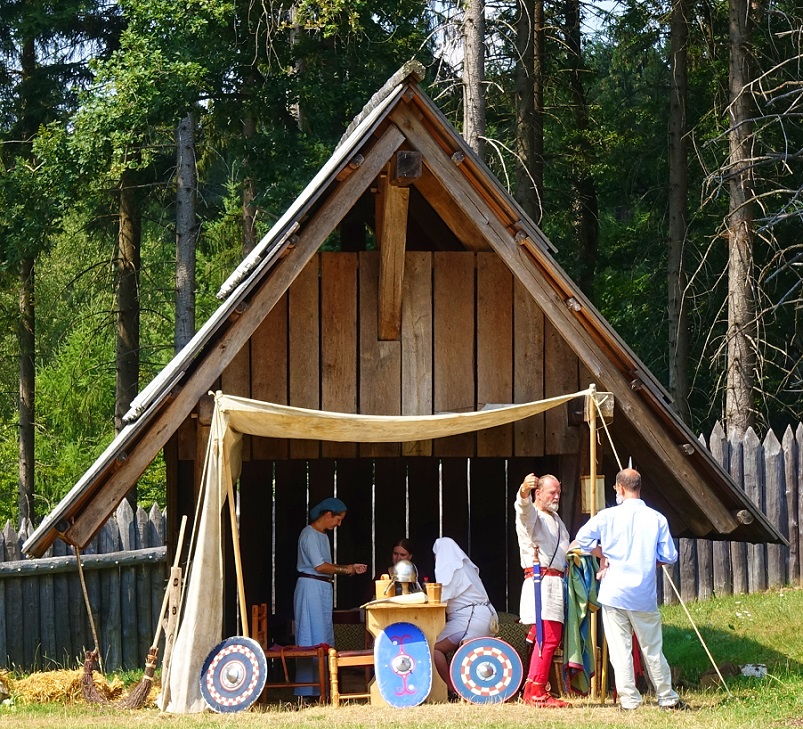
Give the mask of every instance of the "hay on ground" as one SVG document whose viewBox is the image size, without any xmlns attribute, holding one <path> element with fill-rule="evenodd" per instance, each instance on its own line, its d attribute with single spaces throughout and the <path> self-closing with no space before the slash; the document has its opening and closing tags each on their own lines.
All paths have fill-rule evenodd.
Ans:
<svg viewBox="0 0 803 729">
<path fill-rule="evenodd" d="M 80 703 L 84 701 L 82 694 L 82 687 L 83 669 L 61 670 L 35 673 L 19 680 L 15 680 L 7 675 L 9 690 L 14 699 L 20 703 L 26 704 L 51 702 Z M 93 671 L 93 682 L 99 694 L 111 701 L 121 697 L 123 689 L 122 681 L 116 675 L 109 684 L 101 673 Z"/>
</svg>

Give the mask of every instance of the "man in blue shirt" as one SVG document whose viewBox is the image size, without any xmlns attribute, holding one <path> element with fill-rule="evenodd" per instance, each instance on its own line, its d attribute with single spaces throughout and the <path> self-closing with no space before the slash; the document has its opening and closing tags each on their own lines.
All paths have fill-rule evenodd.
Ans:
<svg viewBox="0 0 803 729">
<path fill-rule="evenodd" d="M 637 709 L 643 700 L 636 686 L 632 650 L 632 636 L 635 632 L 660 707 L 667 709 L 687 708 L 672 688 L 670 668 L 662 652 L 662 627 L 657 605 L 656 580 L 657 565 L 676 563 L 678 556 L 665 516 L 647 506 L 640 498 L 641 476 L 633 469 L 624 469 L 617 476 L 615 486 L 617 506 L 605 509 L 593 516 L 579 531 L 572 546 L 601 557 L 600 584 L 598 599 L 602 607 L 603 624 L 621 709 Z"/>
</svg>

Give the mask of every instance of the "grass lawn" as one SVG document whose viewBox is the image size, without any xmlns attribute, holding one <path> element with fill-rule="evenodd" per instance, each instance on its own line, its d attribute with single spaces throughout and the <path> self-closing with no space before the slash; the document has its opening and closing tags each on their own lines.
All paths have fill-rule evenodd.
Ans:
<svg viewBox="0 0 803 729">
<path fill-rule="evenodd" d="M 337 708 L 317 706 L 298 710 L 288 704 L 226 716 L 211 713 L 189 716 L 163 715 L 153 708 L 131 711 L 97 708 L 82 703 L 69 705 L 53 702 L 47 704 L 0 706 L 0 726 L 52 729 L 71 729 L 75 727 L 134 729 L 139 726 L 188 727 L 266 727 L 348 729 L 433 729 L 450 725 L 470 729 L 482 727 L 516 728 L 532 725 L 580 728 L 614 727 L 655 728 L 680 726 L 690 729 L 712 729 L 738 727 L 803 727 L 803 590 L 790 588 L 756 595 L 721 598 L 689 605 L 690 612 L 712 654 L 722 668 L 750 663 L 767 665 L 767 678 L 728 677 L 729 696 L 724 689 L 701 689 L 697 681 L 712 666 L 681 606 L 663 607 L 665 652 L 671 665 L 681 669 L 681 696 L 693 709 L 686 712 L 662 712 L 649 697 L 637 712 L 621 713 L 608 701 L 604 706 L 584 699 L 573 699 L 573 708 L 565 710 L 538 710 L 514 702 L 495 707 L 460 704 L 436 705 L 397 710 L 359 705 Z"/>
</svg>

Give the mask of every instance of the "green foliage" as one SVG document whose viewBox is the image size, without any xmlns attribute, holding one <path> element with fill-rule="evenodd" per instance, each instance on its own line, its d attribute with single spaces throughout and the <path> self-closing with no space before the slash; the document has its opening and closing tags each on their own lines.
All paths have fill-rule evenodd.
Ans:
<svg viewBox="0 0 803 729">
<path fill-rule="evenodd" d="M 113 253 L 116 233 L 116 193 L 123 175 L 138 186 L 143 206 L 141 388 L 172 357 L 174 277 L 175 126 L 191 110 L 198 122 L 196 153 L 200 200 L 197 254 L 197 323 L 201 323 L 217 308 L 216 291 L 241 258 L 243 181 L 248 178 L 254 185 L 258 236 L 268 231 L 326 160 L 352 117 L 404 62 L 415 57 L 431 69 L 427 90 L 459 129 L 461 113 L 460 80 L 452 58 L 437 58 L 455 27 L 438 26 L 454 6 L 410 0 L 302 0 L 291 5 L 213 0 L 123 0 L 119 2 L 8 3 L 0 8 L 0 132 L 3 141 L 0 174 L 0 355 L 0 415 L 0 514 L 12 515 L 16 507 L 16 298 L 12 286 L 21 257 L 37 255 L 37 487 L 42 511 L 65 493 L 113 437 L 114 349 Z M 667 235 L 668 4 L 627 1 L 584 37 L 581 75 L 588 102 L 588 129 L 578 130 L 567 75 L 570 64 L 564 37 L 565 7 L 547 4 L 544 231 L 558 247 L 557 261 L 576 279 L 585 273 L 576 238 L 573 187 L 578 169 L 593 177 L 599 208 L 600 245 L 593 288 L 594 304 L 660 379 L 667 377 L 665 248 Z M 697 425 L 707 428 L 719 413 L 717 387 L 723 367 L 725 247 L 717 237 L 727 209 L 727 190 L 718 170 L 727 154 L 728 17 L 725 4 L 694 5 L 689 47 L 690 127 L 688 269 L 694 273 L 687 301 L 695 371 L 691 399 Z M 799 320 L 799 208 L 785 193 L 795 189 L 800 172 L 794 155 L 776 155 L 763 166 L 760 188 L 767 210 L 756 255 L 766 313 L 763 382 L 778 398 L 765 404 L 766 422 L 778 424 L 799 407 L 803 342 Z M 489 167 L 504 183 L 514 184 L 515 153 L 513 6 L 490 12 L 487 73 Z M 786 62 L 766 76 L 765 89 L 778 110 L 793 75 L 795 6 L 787 0 L 768 8 L 755 55 L 765 69 L 781 58 Z M 801 149 L 803 134 L 794 116 L 779 123 L 766 117 L 758 150 Z M 40 63 L 26 88 L 16 82 L 22 38 L 36 37 Z M 140 492 L 159 500 L 165 465 L 158 459 L 140 482 Z M 325 246 L 340 246 L 336 234 Z"/>
</svg>

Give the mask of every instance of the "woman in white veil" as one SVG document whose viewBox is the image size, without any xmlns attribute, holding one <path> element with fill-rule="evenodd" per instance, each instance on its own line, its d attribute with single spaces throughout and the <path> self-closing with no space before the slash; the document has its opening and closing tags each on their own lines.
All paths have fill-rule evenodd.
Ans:
<svg viewBox="0 0 803 729">
<path fill-rule="evenodd" d="M 446 613 L 447 621 L 434 646 L 434 657 L 436 670 L 452 692 L 453 690 L 449 675 L 449 667 L 447 655 L 456 650 L 463 641 L 480 637 L 494 636 L 498 629 L 498 618 L 480 578 L 478 568 L 452 538 L 444 537 L 436 540 L 433 546 L 433 553 L 435 557 L 435 580 L 442 584 L 442 600 L 447 603 Z"/>
</svg>

